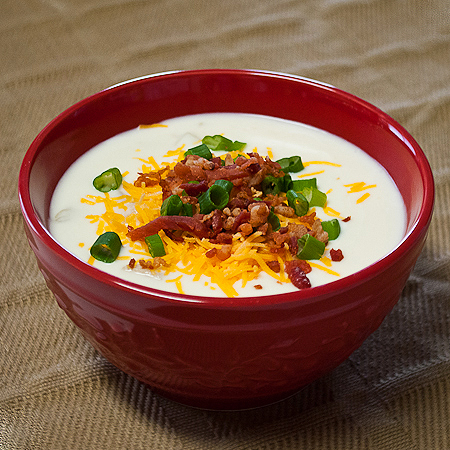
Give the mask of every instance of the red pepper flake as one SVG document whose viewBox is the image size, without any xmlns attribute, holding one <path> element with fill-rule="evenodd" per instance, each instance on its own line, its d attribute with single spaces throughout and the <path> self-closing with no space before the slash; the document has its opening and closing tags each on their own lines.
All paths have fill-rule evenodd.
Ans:
<svg viewBox="0 0 450 450">
<path fill-rule="evenodd" d="M 344 257 L 342 251 L 339 249 L 336 250 L 332 249 L 331 248 L 330 253 L 331 260 L 336 262 L 341 261 Z"/>
</svg>

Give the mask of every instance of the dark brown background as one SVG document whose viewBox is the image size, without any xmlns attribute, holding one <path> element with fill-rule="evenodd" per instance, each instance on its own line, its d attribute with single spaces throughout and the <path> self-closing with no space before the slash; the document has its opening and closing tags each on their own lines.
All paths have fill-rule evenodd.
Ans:
<svg viewBox="0 0 450 450">
<path fill-rule="evenodd" d="M 300 449 L 450 449 L 450 160 L 450 3 L 446 0 L 242 0 L 238 1 L 168 0 L 2 0 L 0 4 L 0 286 L 0 449 Z M 258 410 L 235 413 L 216 413 L 191 409 L 163 399 L 113 367 L 87 344 L 57 305 L 41 277 L 23 231 L 16 186 L 20 163 L 32 139 L 54 116 L 77 101 L 108 86 L 127 79 L 160 71 L 201 68 L 246 68 L 288 72 L 327 82 L 364 98 L 390 114 L 413 134 L 430 160 L 437 186 L 436 207 L 427 244 L 397 306 L 378 330 L 339 368 L 284 402 Z"/>
</svg>

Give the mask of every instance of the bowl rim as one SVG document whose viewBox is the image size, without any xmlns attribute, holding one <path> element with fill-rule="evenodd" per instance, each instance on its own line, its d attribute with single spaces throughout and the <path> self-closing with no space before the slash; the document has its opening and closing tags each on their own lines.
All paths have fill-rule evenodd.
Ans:
<svg viewBox="0 0 450 450">
<path fill-rule="evenodd" d="M 406 253 L 419 241 L 424 238 L 430 222 L 434 206 L 435 187 L 430 165 L 423 151 L 407 130 L 385 112 L 368 102 L 333 85 L 302 76 L 273 71 L 246 69 L 200 69 L 196 70 L 178 70 L 155 73 L 134 78 L 112 85 L 77 102 L 60 113 L 45 126 L 33 140 L 24 157 L 19 171 L 18 184 L 19 200 L 23 216 L 27 224 L 51 252 L 82 273 L 112 287 L 164 302 L 182 302 L 187 304 L 226 308 L 245 308 L 256 305 L 272 305 L 299 301 L 307 303 L 338 294 L 362 283 L 392 266 L 396 260 Z M 326 89 L 334 95 L 351 103 L 356 103 L 365 109 L 375 113 L 388 129 L 408 146 L 421 175 L 424 189 L 420 210 L 413 224 L 398 245 L 377 261 L 354 273 L 323 285 L 277 295 L 222 297 L 197 296 L 164 291 L 127 281 L 105 272 L 83 261 L 62 247 L 53 237 L 35 213 L 28 187 L 30 174 L 42 141 L 51 130 L 75 111 L 115 90 L 124 89 L 131 83 L 146 83 L 154 79 L 177 77 L 194 77 L 200 75 L 251 76 L 269 78 L 279 78 L 311 85 L 320 89 Z"/>
</svg>

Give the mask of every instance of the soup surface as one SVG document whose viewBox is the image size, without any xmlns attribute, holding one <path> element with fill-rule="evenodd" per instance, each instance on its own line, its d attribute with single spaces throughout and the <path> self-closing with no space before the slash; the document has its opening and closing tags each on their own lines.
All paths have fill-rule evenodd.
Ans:
<svg viewBox="0 0 450 450">
<path fill-rule="evenodd" d="M 232 140 L 247 143 L 241 153 L 255 152 L 274 161 L 284 157 L 301 156 L 305 169 L 291 174 L 293 180 L 317 178 L 317 189 L 327 194 L 326 207 L 314 207 L 317 217 L 326 222 L 337 217 L 341 229 L 339 238 L 328 242 L 323 259 L 310 261 L 312 269 L 308 276 L 312 286 L 317 286 L 351 274 L 373 263 L 394 249 L 404 237 L 406 222 L 405 208 L 401 196 L 392 180 L 382 166 L 354 145 L 334 135 L 307 125 L 266 116 L 230 113 L 212 113 L 174 118 L 159 124 L 139 127 L 115 136 L 89 150 L 68 169 L 59 182 L 53 195 L 50 210 L 50 232 L 59 243 L 75 256 L 99 269 L 132 282 L 167 291 L 206 296 L 255 296 L 276 294 L 297 290 L 282 273 L 275 277 L 263 270 L 257 275 L 244 273 L 228 278 L 223 269 L 216 280 L 206 275 L 205 267 L 194 267 L 196 257 L 187 251 L 179 271 L 150 270 L 140 267 L 130 268 L 129 260 L 149 259 L 150 255 L 144 245 L 124 241 L 118 259 L 112 263 L 104 263 L 93 259 L 90 254 L 90 247 L 101 233 L 107 231 L 121 231 L 124 237 L 132 217 L 139 215 L 141 221 L 145 223 L 144 197 L 154 202 L 153 209 L 161 204 L 161 193 L 158 186 L 146 191 L 147 197 L 132 187 L 139 173 L 154 172 L 168 164 L 181 159 L 184 151 L 199 144 L 205 135 L 223 135 Z M 104 194 L 93 187 L 93 179 L 111 167 L 118 167 L 123 176 L 123 184 L 117 189 Z M 331 261 L 329 249 L 340 249 L 344 257 L 341 261 Z M 191 264 L 190 274 L 182 268 Z M 215 156 L 225 155 L 220 151 L 213 151 Z M 167 254 L 171 251 L 165 240 Z"/>
</svg>

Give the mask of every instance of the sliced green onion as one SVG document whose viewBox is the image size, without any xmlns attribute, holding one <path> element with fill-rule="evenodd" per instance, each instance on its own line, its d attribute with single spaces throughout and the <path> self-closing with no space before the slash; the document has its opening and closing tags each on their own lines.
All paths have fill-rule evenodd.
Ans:
<svg viewBox="0 0 450 450">
<path fill-rule="evenodd" d="M 271 210 L 267 218 L 267 222 L 271 225 L 273 231 L 278 231 L 280 228 L 280 221 L 277 215 Z"/>
<path fill-rule="evenodd" d="M 162 204 L 160 210 L 160 214 L 163 216 L 175 215 L 179 215 L 180 212 L 183 205 L 183 203 L 180 197 L 174 194 L 165 199 Z"/>
<path fill-rule="evenodd" d="M 182 214 L 180 215 L 186 216 L 193 217 L 193 205 L 189 203 L 183 203 L 183 205 L 180 212 Z"/>
<path fill-rule="evenodd" d="M 219 135 L 212 136 L 206 136 L 202 139 L 202 143 L 208 146 L 209 149 L 214 150 L 233 151 L 240 150 L 245 147 L 246 143 L 244 143 L 237 141 L 233 141 L 223 136 Z"/>
<path fill-rule="evenodd" d="M 282 171 L 286 173 L 289 172 L 298 172 L 304 169 L 304 167 L 300 156 L 294 156 L 287 158 L 282 158 L 282 159 L 275 161 L 280 164 L 281 168 Z"/>
<path fill-rule="evenodd" d="M 149 253 L 150 253 L 152 257 L 161 257 L 165 255 L 166 255 L 166 250 L 165 252 L 164 244 L 161 238 L 158 234 L 157 234 L 145 237 L 145 241 L 148 247 Z"/>
<path fill-rule="evenodd" d="M 287 192 L 290 188 L 291 190 L 290 186 L 292 183 L 292 178 L 290 174 L 288 173 L 286 173 L 283 178 L 283 183 L 282 192 Z"/>
<path fill-rule="evenodd" d="M 229 195 L 227 191 L 221 186 L 214 183 L 207 191 L 203 193 L 198 197 L 198 201 L 200 208 L 200 214 L 208 214 L 216 209 L 222 210 L 227 204 L 229 200 Z"/>
<path fill-rule="evenodd" d="M 233 184 L 231 181 L 222 179 L 218 179 L 220 180 L 216 180 L 214 184 L 223 187 L 227 192 L 229 194 L 234 185 Z"/>
<path fill-rule="evenodd" d="M 114 262 L 117 258 L 119 254 L 122 244 L 119 236 L 114 232 L 108 231 L 99 236 L 92 246 L 90 250 L 91 256 L 98 260 L 106 263 L 110 263 Z"/>
<path fill-rule="evenodd" d="M 271 194 L 276 195 L 282 192 L 284 181 L 283 177 L 275 177 L 271 175 L 270 175 L 265 178 L 264 179 L 261 184 L 261 189 L 264 194 L 267 195 Z"/>
<path fill-rule="evenodd" d="M 309 179 L 305 179 L 295 180 L 290 183 L 289 188 L 295 191 L 299 192 L 303 190 L 304 188 L 308 187 L 312 187 L 317 188 L 317 180 L 316 178 L 313 178 Z"/>
<path fill-rule="evenodd" d="M 340 234 L 340 225 L 338 219 L 335 218 L 328 221 L 323 221 L 321 222 L 322 226 L 322 229 L 328 233 L 328 238 L 329 240 L 333 240 L 337 238 Z"/>
<path fill-rule="evenodd" d="M 93 180 L 93 184 L 96 189 L 101 192 L 108 192 L 111 190 L 117 190 L 120 186 L 122 182 L 122 176 L 118 168 L 114 167 L 109 169 L 105 171 L 99 175 Z"/>
<path fill-rule="evenodd" d="M 298 240 L 298 247 L 297 258 L 304 260 L 321 259 L 325 249 L 325 244 L 309 234 L 306 234 L 299 239 Z"/>
<path fill-rule="evenodd" d="M 207 145 L 203 144 L 199 144 L 201 145 L 194 147 L 187 150 L 184 154 L 185 157 L 189 155 L 196 155 L 204 158 L 209 160 L 212 158 L 212 154 L 210 150 Z"/>
<path fill-rule="evenodd" d="M 302 216 L 308 213 L 309 208 L 309 204 L 305 197 L 301 193 L 291 190 L 287 190 L 286 197 L 288 201 L 288 205 L 293 208 L 297 216 Z"/>
<path fill-rule="evenodd" d="M 318 206 L 319 207 L 324 207 L 326 203 L 327 199 L 327 195 L 316 188 L 304 188 L 301 192 L 306 199 L 308 200 L 310 207 Z"/>
</svg>

